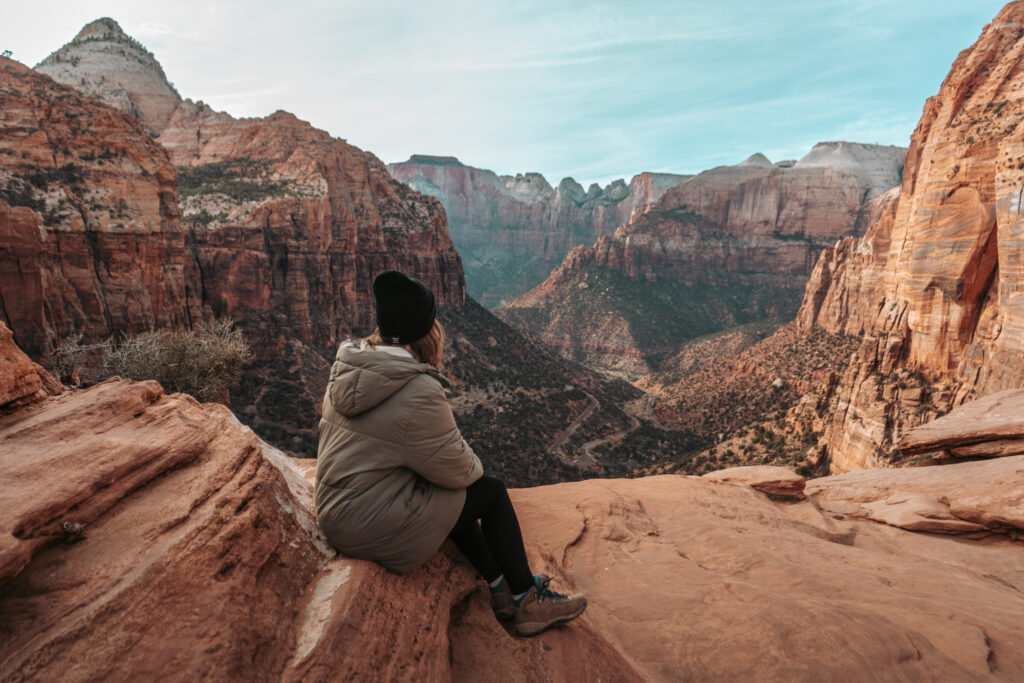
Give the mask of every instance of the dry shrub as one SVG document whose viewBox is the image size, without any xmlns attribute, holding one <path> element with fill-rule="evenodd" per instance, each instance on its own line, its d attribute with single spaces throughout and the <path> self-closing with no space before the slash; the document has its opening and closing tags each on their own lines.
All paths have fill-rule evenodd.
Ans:
<svg viewBox="0 0 1024 683">
<path fill-rule="evenodd" d="M 78 387 L 90 385 L 101 379 L 97 362 L 109 351 L 110 343 L 105 341 L 100 343 L 87 345 L 82 344 L 83 333 L 78 332 L 65 337 L 59 341 L 53 351 L 50 361 L 50 365 L 53 372 L 62 383 Z"/>
<path fill-rule="evenodd" d="M 251 360 L 251 352 L 241 333 L 230 319 L 219 319 L 193 330 L 157 330 L 124 337 L 120 344 L 110 347 L 104 352 L 103 364 L 105 373 L 141 381 L 151 379 L 158 381 L 168 393 L 179 392 L 187 393 L 204 402 L 210 401 L 227 402 L 230 389 L 237 385 L 243 367 Z"/>
</svg>

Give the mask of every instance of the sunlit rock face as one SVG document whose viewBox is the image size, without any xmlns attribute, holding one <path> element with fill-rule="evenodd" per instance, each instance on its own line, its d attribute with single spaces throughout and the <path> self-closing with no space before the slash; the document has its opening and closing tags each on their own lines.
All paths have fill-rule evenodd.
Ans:
<svg viewBox="0 0 1024 683">
<path fill-rule="evenodd" d="M 1020 197 L 1024 181 L 1024 110 L 1017 101 L 1024 90 L 1021 35 L 1024 30 L 1024 6 L 1011 2 L 986 29 L 977 42 L 958 57 L 938 94 L 928 100 L 909 148 L 902 187 L 861 240 L 846 240 L 823 254 L 814 270 L 798 320 L 804 330 L 815 326 L 864 336 L 862 346 L 842 381 L 839 394 L 842 407 L 825 437 L 835 471 L 874 466 L 898 443 L 900 433 L 970 398 L 1024 385 L 1024 233 Z M 905 372 L 922 374 L 925 391 L 893 401 L 886 379 Z"/>
<path fill-rule="evenodd" d="M 843 142 L 820 143 L 800 161 L 780 167 L 758 154 L 739 164 L 710 169 L 667 191 L 657 202 L 636 212 L 628 224 L 590 246 L 574 248 L 544 283 L 501 309 L 501 315 L 535 334 L 570 357 L 604 368 L 642 374 L 654 362 L 673 353 L 685 339 L 768 317 L 789 318 L 797 311 L 803 290 L 819 253 L 838 238 L 860 234 L 884 206 L 885 192 L 899 181 L 905 149 Z"/>
<path fill-rule="evenodd" d="M 468 166 L 453 157 L 413 155 L 408 161 L 387 165 L 391 175 L 421 192 L 437 197 L 443 205 L 448 217 L 452 239 L 463 258 L 470 294 L 489 307 L 511 299 L 540 282 L 572 247 L 591 243 L 601 235 L 609 235 L 629 220 L 635 209 L 653 203 L 668 189 L 692 177 L 666 173 L 642 173 L 634 176 L 628 185 L 620 179 L 603 188 L 594 183 L 586 190 L 572 178 L 566 178 L 553 188 L 539 172 L 500 177 L 492 171 Z"/>
</svg>

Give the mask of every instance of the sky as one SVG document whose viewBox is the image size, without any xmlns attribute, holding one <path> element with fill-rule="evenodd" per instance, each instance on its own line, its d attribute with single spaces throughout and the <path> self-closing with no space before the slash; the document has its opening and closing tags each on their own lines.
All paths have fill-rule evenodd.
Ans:
<svg viewBox="0 0 1024 683">
<path fill-rule="evenodd" d="M 617 3 L 521 0 L 515 2 L 278 0 L 75 1 L 51 0 L 45 3 L 8 3 L 0 30 L 0 48 L 31 67 L 68 41 L 89 21 L 108 15 L 154 53 L 180 94 L 236 116 L 264 116 L 281 108 L 391 163 L 417 153 L 457 156 L 462 162 L 506 174 L 539 170 L 553 183 L 568 175 L 587 185 L 650 171 L 693 173 L 762 152 L 773 161 L 800 158 L 818 141 L 844 140 L 906 146 L 928 97 L 935 94 L 958 53 L 970 46 L 1005 3 L 986 0 L 636 0 Z"/>
</svg>

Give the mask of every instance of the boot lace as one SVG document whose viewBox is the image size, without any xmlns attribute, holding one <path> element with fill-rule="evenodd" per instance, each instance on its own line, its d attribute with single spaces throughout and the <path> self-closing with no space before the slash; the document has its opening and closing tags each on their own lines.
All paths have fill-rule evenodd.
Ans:
<svg viewBox="0 0 1024 683">
<path fill-rule="evenodd" d="M 564 600 L 568 599 L 566 595 L 561 594 L 549 589 L 548 586 L 551 582 L 551 578 L 543 574 L 540 578 L 540 583 L 538 587 L 538 601 L 553 600 Z"/>
</svg>

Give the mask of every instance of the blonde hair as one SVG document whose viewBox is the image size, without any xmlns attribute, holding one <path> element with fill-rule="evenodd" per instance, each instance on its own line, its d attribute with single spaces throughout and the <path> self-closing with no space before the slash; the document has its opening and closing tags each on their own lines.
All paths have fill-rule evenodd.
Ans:
<svg viewBox="0 0 1024 683">
<path fill-rule="evenodd" d="M 439 321 L 435 319 L 430 331 L 422 338 L 408 344 L 414 354 L 421 362 L 430 364 L 441 370 L 445 333 Z M 367 345 L 375 347 L 382 345 L 396 346 L 385 340 L 378 329 L 362 340 Z"/>
</svg>

